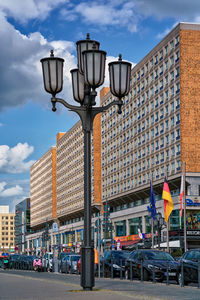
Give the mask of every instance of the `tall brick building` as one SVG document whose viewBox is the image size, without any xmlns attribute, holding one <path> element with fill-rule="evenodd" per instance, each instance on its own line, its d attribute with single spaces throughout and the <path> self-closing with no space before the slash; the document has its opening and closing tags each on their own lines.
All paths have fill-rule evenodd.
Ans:
<svg viewBox="0 0 200 300">
<path fill-rule="evenodd" d="M 192 229 L 200 229 L 200 215 L 198 207 L 200 203 L 200 164 L 199 157 L 200 153 L 199 138 L 200 118 L 199 120 L 200 94 L 200 52 L 199 48 L 200 34 L 200 25 L 180 23 L 132 69 L 132 78 L 130 94 L 124 100 L 122 116 L 118 118 L 115 107 L 102 116 L 102 198 L 104 203 L 110 203 L 111 217 L 115 230 L 115 235 L 119 240 L 122 235 L 123 246 L 130 244 L 131 236 L 137 234 L 139 227 L 145 234 L 151 231 L 147 210 L 147 206 L 149 202 L 150 190 L 149 183 L 152 178 L 157 202 L 157 209 L 164 215 L 163 207 L 162 192 L 164 176 L 167 176 L 174 203 L 174 209 L 170 219 L 171 239 L 183 242 L 182 229 L 180 217 L 180 208 L 179 197 L 181 168 L 184 161 L 186 165 L 186 174 L 187 198 L 191 200 L 187 207 L 188 235 L 188 245 L 192 247 L 198 246 L 200 230 L 194 235 Z M 101 100 L 102 105 L 107 104 L 114 99 L 109 92 Z M 191 215 L 195 216 L 196 220 L 191 226 Z M 165 229 L 162 233 L 162 238 L 165 239 Z"/>
<path fill-rule="evenodd" d="M 134 243 L 138 241 L 138 228 L 144 233 L 149 234 L 151 230 L 147 209 L 150 199 L 150 179 L 152 179 L 156 200 L 157 211 L 163 213 L 163 206 L 162 193 L 164 177 L 167 176 L 174 205 L 174 209 L 170 218 L 170 238 L 175 247 L 183 246 L 183 227 L 180 215 L 180 205 L 179 201 L 181 170 L 184 161 L 186 165 L 187 232 L 187 247 L 195 247 L 199 245 L 200 231 L 200 147 L 199 143 L 200 123 L 199 113 L 200 103 L 200 24 L 180 23 L 149 52 L 132 70 L 131 91 L 124 101 L 122 115 L 117 115 L 117 108 L 113 107 L 95 119 L 92 149 L 92 197 L 93 227 L 96 214 L 96 205 L 102 203 L 110 206 L 110 218 L 114 228 L 113 237 L 120 240 L 123 247 L 133 247 Z M 51 170 L 47 178 L 49 182 L 49 205 L 39 201 L 40 194 L 36 184 L 41 184 L 40 176 L 35 178 L 36 185 L 31 186 L 31 194 L 35 187 L 36 198 L 32 197 L 31 202 L 36 205 L 31 218 L 33 226 L 42 230 L 46 218 L 57 219 L 60 225 L 60 230 L 52 238 L 52 243 L 59 243 L 74 246 L 82 241 L 83 219 L 83 137 L 80 121 L 64 134 L 60 133 L 57 137 L 56 154 L 56 162 L 54 166 L 54 180 L 50 179 Z M 105 105 L 114 99 L 106 86 L 100 92 L 101 105 Z M 166 230 L 162 229 L 162 241 L 166 241 Z M 31 238 L 39 240 L 40 233 Z M 31 181 L 35 175 L 31 174 Z M 54 189 L 51 182 L 55 182 Z"/>
</svg>

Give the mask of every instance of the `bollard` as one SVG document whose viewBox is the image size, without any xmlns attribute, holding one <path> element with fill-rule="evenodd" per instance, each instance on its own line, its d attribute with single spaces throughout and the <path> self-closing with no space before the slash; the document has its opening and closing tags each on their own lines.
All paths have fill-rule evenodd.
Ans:
<svg viewBox="0 0 200 300">
<path fill-rule="evenodd" d="M 113 279 L 114 278 L 113 273 L 113 258 L 111 258 L 111 278 Z"/>
<path fill-rule="evenodd" d="M 153 264 L 153 283 L 156 283 L 155 276 L 155 266 Z"/>
<path fill-rule="evenodd" d="M 167 262 L 167 268 L 166 272 L 167 278 L 166 285 L 169 285 L 169 262 Z"/>
<path fill-rule="evenodd" d="M 200 288 L 200 260 L 198 260 L 198 288 Z"/>
<path fill-rule="evenodd" d="M 132 265 L 132 261 L 130 261 L 130 279 L 132 282 L 133 278 L 133 272 Z"/>
<path fill-rule="evenodd" d="M 184 287 L 184 269 L 183 260 L 181 260 L 181 287 Z"/>
<path fill-rule="evenodd" d="M 141 260 L 141 280 L 143 283 L 143 260 Z"/>
<path fill-rule="evenodd" d="M 122 269 L 122 258 L 120 261 L 120 280 L 124 279 L 123 278 Z"/>
</svg>

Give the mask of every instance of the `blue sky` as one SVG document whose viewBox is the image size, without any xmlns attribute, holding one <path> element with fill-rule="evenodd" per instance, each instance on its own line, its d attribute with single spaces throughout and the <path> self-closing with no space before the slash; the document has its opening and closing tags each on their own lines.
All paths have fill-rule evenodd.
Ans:
<svg viewBox="0 0 200 300">
<path fill-rule="evenodd" d="M 64 81 L 64 88 L 60 96 L 72 102 L 70 69 L 76 67 L 76 41 L 85 37 L 88 31 L 93 39 L 98 40 L 101 45 L 101 49 L 107 51 L 107 62 L 114 60 L 121 52 L 124 59 L 129 60 L 134 64 L 139 62 L 178 22 L 200 22 L 200 0 L 109 0 L 105 1 L 51 0 L 0 0 L 0 205 L 9 205 L 12 212 L 15 205 L 29 195 L 30 177 L 30 166 L 44 154 L 50 147 L 56 143 L 56 134 L 60 131 L 68 131 L 78 119 L 74 114 L 59 106 L 56 114 L 51 111 L 50 95 L 44 92 L 42 77 L 40 59 L 49 55 L 49 51 L 53 48 L 56 55 L 65 58 Z M 105 85 L 108 85 L 108 77 L 106 71 Z"/>
</svg>

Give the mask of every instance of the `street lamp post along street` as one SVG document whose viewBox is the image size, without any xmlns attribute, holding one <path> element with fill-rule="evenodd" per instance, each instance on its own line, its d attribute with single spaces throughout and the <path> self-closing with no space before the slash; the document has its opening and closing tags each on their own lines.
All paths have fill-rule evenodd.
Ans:
<svg viewBox="0 0 200 300">
<path fill-rule="evenodd" d="M 51 94 L 52 110 L 56 112 L 56 102 L 60 103 L 70 110 L 77 113 L 81 119 L 84 136 L 84 238 L 83 245 L 81 249 L 81 285 L 84 290 L 91 290 L 94 285 L 94 252 L 91 237 L 91 134 L 93 127 L 93 120 L 97 114 L 104 112 L 114 105 L 118 105 L 118 113 L 121 114 L 121 108 L 123 104 L 122 98 L 128 94 L 130 89 L 131 68 L 131 64 L 122 60 L 121 54 L 118 60 L 110 63 L 109 64 L 110 88 L 111 93 L 119 99 L 101 107 L 96 107 L 95 99 L 97 94 L 96 89 L 103 84 L 104 80 L 105 68 L 106 52 L 98 49 L 100 45 L 98 41 L 90 40 L 89 34 L 87 34 L 87 38 L 84 40 L 77 41 L 77 52 L 78 68 L 71 70 L 72 80 L 72 87 L 74 100 L 80 104 L 80 106 L 75 106 L 68 103 L 64 100 L 56 97 L 56 94 L 62 91 L 63 83 L 63 67 L 64 61 L 62 58 L 54 57 L 53 50 L 51 50 L 50 57 L 41 59 L 43 74 L 44 86 L 46 91 Z"/>
</svg>

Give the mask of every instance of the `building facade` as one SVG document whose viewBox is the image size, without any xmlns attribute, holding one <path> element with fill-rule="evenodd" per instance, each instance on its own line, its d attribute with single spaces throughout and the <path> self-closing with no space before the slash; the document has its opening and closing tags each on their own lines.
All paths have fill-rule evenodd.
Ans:
<svg viewBox="0 0 200 300">
<path fill-rule="evenodd" d="M 30 234 L 31 230 L 30 229 L 30 198 L 26 198 L 15 206 L 15 246 L 16 250 L 20 253 L 23 253 L 27 251 L 27 245 L 26 236 Z"/>
<path fill-rule="evenodd" d="M 180 23 L 149 53 L 132 69 L 132 77 L 130 93 L 124 100 L 122 115 L 118 117 L 116 108 L 112 107 L 108 112 L 102 115 L 102 200 L 104 204 L 109 203 L 111 212 L 110 216 L 114 224 L 115 236 L 119 238 L 123 236 L 123 245 L 130 244 L 130 236 L 138 233 L 138 228 L 145 233 L 151 232 L 147 210 L 150 199 L 150 180 L 151 178 L 156 196 L 157 210 L 164 215 L 162 192 L 164 177 L 168 178 L 170 188 L 174 203 L 174 208 L 170 220 L 171 235 L 179 235 L 182 230 L 179 199 L 181 168 L 184 161 L 186 165 L 186 176 L 187 196 L 196 197 L 199 202 L 200 171 L 199 158 L 200 152 L 198 135 L 200 127 L 198 113 L 200 105 L 199 96 L 200 92 L 199 79 L 199 70 L 198 66 L 200 59 L 199 47 L 200 25 Z M 101 100 L 101 104 L 105 105 L 114 100 L 109 91 Z M 187 239 L 191 247 L 199 244 L 194 236 Z M 165 239 L 165 229 L 162 237 Z"/>
<path fill-rule="evenodd" d="M 157 211 L 164 215 L 164 207 L 162 196 L 164 177 L 167 177 L 174 204 L 174 209 L 170 218 L 170 239 L 176 241 L 176 247 L 183 246 L 183 221 L 180 217 L 180 187 L 182 164 L 186 163 L 187 241 L 187 247 L 195 247 L 199 245 L 200 229 L 200 157 L 199 135 L 200 121 L 198 113 L 200 106 L 199 96 L 200 92 L 199 78 L 200 68 L 198 68 L 200 59 L 200 24 L 180 23 L 132 69 L 131 89 L 129 95 L 125 97 L 121 115 L 117 115 L 117 107 L 113 107 L 95 119 L 92 148 L 92 196 L 93 228 L 97 215 L 97 206 L 103 204 L 102 215 L 107 209 L 107 217 L 113 226 L 112 236 L 125 247 L 131 247 L 139 240 L 138 229 L 149 238 L 151 233 L 151 227 L 147 209 L 150 201 L 150 179 L 155 193 Z M 33 228 L 42 230 L 46 220 L 57 220 L 60 230 L 53 233 L 50 229 L 51 244 L 73 245 L 80 244 L 83 238 L 83 136 L 80 121 L 66 133 L 60 133 L 57 137 L 57 144 L 55 148 L 54 183 L 52 185 L 52 154 L 49 152 L 31 168 L 31 220 Z M 106 105 L 115 99 L 106 87 L 101 90 L 100 97 L 101 105 Z M 40 232 L 31 237 L 34 241 L 34 247 L 40 245 Z M 161 234 L 162 242 L 166 241 L 166 230 L 164 227 Z M 46 189 L 40 189 L 45 180 L 47 181 Z M 44 196 L 47 190 L 49 195 Z"/>
<path fill-rule="evenodd" d="M 14 222 L 15 214 L 13 213 L 9 213 L 9 206 L 0 206 L 0 255 L 3 253 L 9 253 L 14 252 L 15 246 L 15 230 L 14 226 L 15 226 Z"/>
<path fill-rule="evenodd" d="M 31 167 L 31 228 L 38 232 L 28 236 L 28 248 L 39 254 L 42 248 L 51 249 L 51 245 L 59 244 L 75 248 L 77 243 L 80 247 L 83 239 L 84 192 L 84 159 L 83 154 L 84 150 L 82 126 L 79 120 L 67 133 L 59 133 L 57 136 L 57 142 L 56 146 L 51 148 L 48 152 Z M 92 191 L 91 208 L 94 215 L 98 212 L 98 206 L 101 205 L 101 125 L 100 116 L 96 116 L 94 122 L 93 133 L 91 139 L 91 148 L 92 158 L 91 173 Z M 48 232 L 50 240 L 46 244 L 42 239 L 42 234 L 45 230 L 47 222 L 49 227 Z M 58 230 L 54 231 L 53 226 L 55 222 L 58 224 Z"/>
</svg>

